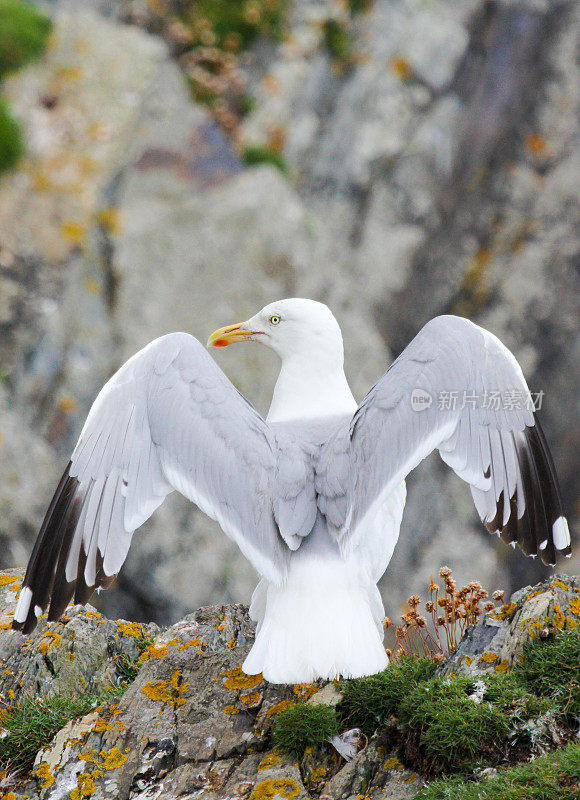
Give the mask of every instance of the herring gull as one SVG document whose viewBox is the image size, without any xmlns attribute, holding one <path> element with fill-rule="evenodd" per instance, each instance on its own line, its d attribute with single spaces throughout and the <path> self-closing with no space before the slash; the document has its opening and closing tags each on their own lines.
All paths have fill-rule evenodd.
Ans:
<svg viewBox="0 0 580 800">
<path fill-rule="evenodd" d="M 376 585 L 390 561 L 398 536 L 406 495 L 405 476 L 434 449 L 469 485 L 479 516 L 489 531 L 547 564 L 555 564 L 557 550 L 568 556 L 572 548 L 554 467 L 524 376 L 514 356 L 495 336 L 464 318 L 443 315 L 428 322 L 357 407 L 343 370 L 343 335 L 330 309 L 317 301 L 293 298 L 271 303 L 246 322 L 221 328 L 210 336 L 207 346 L 218 347 L 244 341 L 260 341 L 280 355 L 281 367 L 266 421 L 236 389 L 201 344 L 186 332 L 159 337 L 127 361 L 105 385 L 93 404 L 77 444 L 47 512 L 31 555 L 12 626 L 28 634 L 48 606 L 48 620 L 58 620 L 71 599 L 84 604 L 96 588 L 109 586 L 125 560 L 133 533 L 175 489 L 221 525 L 262 577 L 252 596 L 250 614 L 257 623 L 256 640 L 243 665 L 245 671 L 279 683 L 309 682 L 316 678 L 353 677 L 376 673 L 389 663 L 383 644 L 383 604 Z"/>
</svg>

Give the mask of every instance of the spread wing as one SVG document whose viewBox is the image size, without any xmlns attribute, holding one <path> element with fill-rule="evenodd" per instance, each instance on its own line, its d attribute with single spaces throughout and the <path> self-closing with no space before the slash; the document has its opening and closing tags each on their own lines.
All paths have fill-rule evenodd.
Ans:
<svg viewBox="0 0 580 800">
<path fill-rule="evenodd" d="M 328 444 L 316 479 L 322 508 L 345 549 L 366 536 L 380 533 L 372 527 L 376 509 L 434 448 L 462 479 L 469 483 L 477 511 L 490 532 L 497 532 L 505 542 L 517 543 L 526 555 L 541 555 L 543 562 L 554 565 L 557 550 L 568 556 L 572 549 L 554 466 L 521 370 L 512 353 L 492 334 L 465 319 L 453 316 L 442 316 L 429 321 L 367 395 L 352 419 L 349 432 L 341 431 Z M 348 436 L 348 447 L 340 443 Z"/>
<path fill-rule="evenodd" d="M 57 620 L 72 597 L 79 603 L 86 602 L 96 587 L 108 587 L 126 558 L 134 530 L 144 523 L 170 492 L 177 489 L 220 525 L 260 573 L 276 583 L 283 579 L 288 551 L 274 517 L 272 498 L 277 463 L 275 437 L 263 419 L 239 393 L 196 339 L 182 332 L 158 338 L 132 358 L 106 384 L 94 402 L 78 442 L 48 510 L 28 565 L 14 619 L 14 627 L 29 633 L 50 601 L 49 620 Z M 301 487 L 285 487 L 294 501 Z M 289 529 L 288 537 L 303 531 Z"/>
</svg>

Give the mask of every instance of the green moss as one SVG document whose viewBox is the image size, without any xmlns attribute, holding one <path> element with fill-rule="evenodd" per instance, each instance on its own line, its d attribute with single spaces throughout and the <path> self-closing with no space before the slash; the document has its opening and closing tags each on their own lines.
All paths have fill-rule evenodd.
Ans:
<svg viewBox="0 0 580 800">
<path fill-rule="evenodd" d="M 369 11 L 373 4 L 373 0 L 347 0 L 347 3 L 349 10 L 352 14 L 364 12 Z"/>
<path fill-rule="evenodd" d="M 4 99 L 0 97 L 0 172 L 10 169 L 15 165 L 21 156 L 23 151 L 23 143 L 19 126 L 10 114 Z"/>
<path fill-rule="evenodd" d="M 329 52 L 337 61 L 346 62 L 350 59 L 352 53 L 351 44 L 351 36 L 347 27 L 337 19 L 329 18 L 323 23 L 323 32 L 325 45 Z"/>
<path fill-rule="evenodd" d="M 386 721 L 391 715 L 398 714 L 399 705 L 402 699 L 416 688 L 417 684 L 429 679 L 434 675 L 437 665 L 431 659 L 403 656 L 381 673 L 365 678 L 346 681 L 342 685 L 343 699 L 339 707 L 340 718 L 351 727 L 359 727 L 368 734 L 372 734 L 380 724 Z"/>
<path fill-rule="evenodd" d="M 450 778 L 434 782 L 419 791 L 414 800 L 474 800 L 577 800 L 580 796 L 580 743 L 574 742 L 563 748 L 521 766 L 502 770 L 494 777 L 474 782 L 455 778 Z"/>
<path fill-rule="evenodd" d="M 300 703 L 278 713 L 274 719 L 272 734 L 274 745 L 282 752 L 298 757 L 302 756 L 306 747 L 324 744 L 330 738 L 338 734 L 339 730 L 338 723 L 334 710 L 327 706 L 308 703 Z"/>
<path fill-rule="evenodd" d="M 273 165 L 284 174 L 288 174 L 288 169 L 285 161 L 282 155 L 272 149 L 265 146 L 254 145 L 246 148 L 243 153 L 242 157 L 246 164 L 251 165 L 266 163 Z"/>
<path fill-rule="evenodd" d="M 480 679 L 464 677 L 435 678 L 436 664 L 429 659 L 404 657 L 380 674 L 367 678 L 344 682 L 344 697 L 338 709 L 343 725 L 361 727 L 369 736 L 393 715 L 399 723 L 399 744 L 407 762 L 415 768 L 433 774 L 444 772 L 466 772 L 483 763 L 500 763 L 510 748 L 516 745 L 528 752 L 542 734 L 542 727 L 530 723 L 553 709 L 553 698 L 537 696 L 524 686 L 511 674 L 486 675 Z"/>
<path fill-rule="evenodd" d="M 536 639 L 525 648 L 521 661 L 515 666 L 513 675 L 527 690 L 543 697 L 550 697 L 557 706 L 560 717 L 569 725 L 577 725 L 580 719 L 580 633 L 577 629 L 558 633 L 553 639 L 545 641 Z"/>
<path fill-rule="evenodd" d="M 286 6 L 286 0 L 196 0 L 181 5 L 186 7 L 185 20 L 190 23 L 193 31 L 199 31 L 199 43 L 204 44 L 204 32 L 209 26 L 215 38 L 215 44 L 220 48 L 240 50 L 245 49 L 260 35 L 266 35 L 278 39 L 282 37 Z"/>
<path fill-rule="evenodd" d="M 503 753 L 503 745 L 510 731 L 510 719 L 503 702 L 492 702 L 488 696 L 481 702 L 476 702 L 470 697 L 476 688 L 474 679 L 462 678 L 433 679 L 418 686 L 401 700 L 398 710 L 398 717 L 405 727 L 405 749 L 422 764 L 422 768 L 433 774 L 444 772 L 464 772 L 472 769 L 484 760 L 498 761 Z"/>
<path fill-rule="evenodd" d="M 48 17 L 41 13 L 29 3 L 22 0 L 0 0 L 0 80 L 9 72 L 19 68 L 31 60 L 39 56 L 45 50 L 51 29 L 51 23 Z"/>
<path fill-rule="evenodd" d="M 30 768 L 38 751 L 49 743 L 57 732 L 63 728 L 70 720 L 86 715 L 99 706 L 110 703 L 120 696 L 124 690 L 111 690 L 99 695 L 89 695 L 73 697 L 60 695 L 26 700 L 21 704 L 4 709 L 0 717 L 0 726 L 9 733 L 0 739 L 0 768 L 12 771 Z"/>
</svg>

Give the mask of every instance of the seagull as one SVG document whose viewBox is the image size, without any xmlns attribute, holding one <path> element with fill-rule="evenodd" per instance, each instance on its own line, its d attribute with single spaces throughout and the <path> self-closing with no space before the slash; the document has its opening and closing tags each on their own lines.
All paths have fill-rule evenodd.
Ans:
<svg viewBox="0 0 580 800">
<path fill-rule="evenodd" d="M 98 394 L 47 512 L 29 562 L 13 619 L 13 628 L 30 633 L 48 606 L 48 621 L 58 621 L 70 601 L 85 604 L 96 589 L 109 587 L 125 560 L 134 533 L 174 489 L 192 501 L 230 536 L 261 576 L 251 600 L 250 614 L 257 624 L 255 641 L 242 666 L 246 674 L 260 674 L 273 683 L 306 683 L 318 678 L 356 677 L 377 673 L 389 664 L 383 643 L 384 607 L 376 584 L 388 566 L 397 541 L 406 497 L 405 478 L 433 449 L 469 485 L 476 508 L 486 528 L 529 555 L 555 565 L 556 553 L 571 555 L 570 537 L 553 462 L 525 380 L 515 357 L 494 335 L 466 319 L 446 314 L 430 320 L 358 405 L 345 378 L 343 340 L 339 326 L 328 306 L 312 300 L 293 298 L 271 303 L 245 322 L 220 328 L 210 335 L 207 347 L 218 348 L 241 342 L 260 342 L 279 354 L 281 366 L 266 420 L 236 389 L 200 342 L 187 333 L 172 333 L 154 340 L 120 368 Z"/>
</svg>

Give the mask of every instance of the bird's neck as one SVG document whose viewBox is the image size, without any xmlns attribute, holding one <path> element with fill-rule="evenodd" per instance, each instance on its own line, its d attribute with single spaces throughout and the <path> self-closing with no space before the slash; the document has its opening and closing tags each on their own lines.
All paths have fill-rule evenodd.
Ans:
<svg viewBox="0 0 580 800">
<path fill-rule="evenodd" d="M 329 363 L 323 358 L 314 358 L 310 352 L 307 357 L 298 355 L 283 359 L 280 373 L 274 391 L 272 400 L 267 418 L 269 422 L 282 422 L 353 414 L 357 406 L 345 376 L 342 363 Z"/>
</svg>

